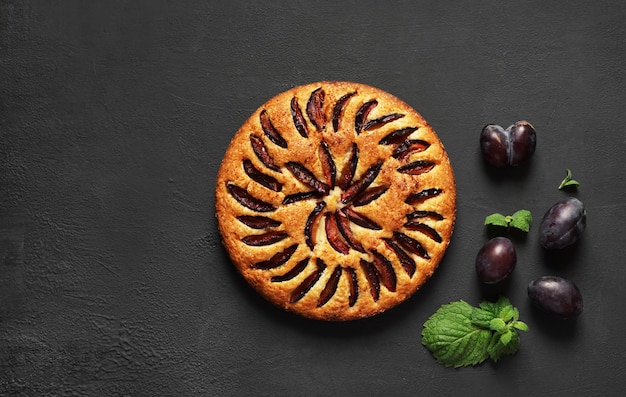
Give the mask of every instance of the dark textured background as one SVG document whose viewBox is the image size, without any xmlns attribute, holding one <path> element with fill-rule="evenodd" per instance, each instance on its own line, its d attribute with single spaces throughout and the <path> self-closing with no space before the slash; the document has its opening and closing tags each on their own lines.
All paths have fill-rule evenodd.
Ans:
<svg viewBox="0 0 626 397">
<path fill-rule="evenodd" d="M 95 2 L 2 0 L 0 12 L 0 395 L 130 395 L 134 396 L 267 395 L 615 395 L 626 386 L 624 213 L 626 208 L 624 113 L 626 109 L 626 3 L 619 1 L 576 2 L 477 2 L 375 1 L 325 2 L 181 1 Z M 413 298 L 394 310 L 369 320 L 340 324 L 317 323 L 285 314 L 259 299 L 234 271 L 219 240 L 213 211 L 215 175 L 229 140 L 251 112 L 272 96 L 292 86 L 324 79 L 355 80 L 385 89 L 412 105 L 433 125 L 448 150 L 456 172 L 458 188 L 458 221 L 449 251 L 435 276 Z M 516 356 L 458 371 L 439 366 L 420 342 L 421 324 L 441 305 L 460 298 L 474 304 L 501 292 L 510 298 L 530 327 Z M 480 287 L 472 266 L 477 250 L 489 237 L 481 222 L 491 212 L 510 213 L 523 207 L 532 211 L 537 222 L 526 238 L 516 238 L 519 262 L 511 281 L 498 289 Z M 497 173 L 482 163 L 477 138 L 484 123 L 510 124 L 521 119 L 531 120 L 538 132 L 538 150 L 528 167 Z M 553 203 L 570 194 L 581 198 L 588 208 L 588 230 L 579 245 L 563 254 L 547 255 L 538 247 L 538 220 Z M 574 280 L 583 292 L 586 310 L 575 322 L 554 322 L 531 309 L 525 292 L 528 281 L 543 274 L 557 274 Z M 563 192 L 556 189 L 568 166 L 582 185 L 578 191 Z"/>
</svg>

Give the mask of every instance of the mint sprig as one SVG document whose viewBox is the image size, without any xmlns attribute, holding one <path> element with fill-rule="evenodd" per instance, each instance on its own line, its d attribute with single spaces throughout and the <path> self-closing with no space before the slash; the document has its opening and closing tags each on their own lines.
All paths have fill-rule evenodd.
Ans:
<svg viewBox="0 0 626 397">
<path fill-rule="evenodd" d="M 576 188 L 581 185 L 580 184 L 579 182 L 573 179 L 572 178 L 572 173 L 570 169 L 566 169 L 566 176 L 560 184 L 558 189 L 561 190 L 568 187 L 572 187 Z"/>
<path fill-rule="evenodd" d="M 528 326 L 523 322 L 519 320 L 519 312 L 505 297 L 501 297 L 495 302 L 484 301 L 478 307 L 474 307 L 462 300 L 441 306 L 424 324 L 422 332 L 422 344 L 433 353 L 436 360 L 447 367 L 460 367 L 480 364 L 486 360 L 491 358 L 495 363 L 504 356 L 514 354 L 518 351 L 520 343 L 518 331 L 528 331 Z"/>
<path fill-rule="evenodd" d="M 520 210 L 511 215 L 506 216 L 499 213 L 495 213 L 490 215 L 485 218 L 484 225 L 499 226 L 508 228 L 515 228 L 528 233 L 532 224 L 532 215 L 530 211 L 526 210 Z"/>
</svg>

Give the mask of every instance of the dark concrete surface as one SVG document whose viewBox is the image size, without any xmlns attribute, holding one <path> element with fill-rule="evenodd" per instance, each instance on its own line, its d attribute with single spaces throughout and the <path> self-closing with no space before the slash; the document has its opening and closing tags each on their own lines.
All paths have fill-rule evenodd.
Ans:
<svg viewBox="0 0 626 397">
<path fill-rule="evenodd" d="M 172 396 L 443 395 L 596 396 L 619 395 L 626 385 L 626 307 L 624 303 L 626 186 L 624 112 L 626 108 L 626 4 L 620 1 L 575 2 L 400 2 L 99 1 L 0 1 L 0 396 Z M 236 273 L 221 245 L 214 217 L 214 184 L 218 167 L 230 139 L 249 114 L 269 98 L 291 86 L 321 80 L 353 80 L 382 88 L 409 103 L 432 124 L 449 152 L 458 182 L 458 219 L 450 247 L 436 275 L 405 304 L 369 320 L 340 324 L 312 322 L 282 312 L 260 299 Z M 461 298 L 473 304 L 497 294 L 507 295 L 529 326 L 517 355 L 475 367 L 454 370 L 438 365 L 421 343 L 421 324 L 441 305 Z M 510 281 L 494 289 L 480 286 L 473 268 L 474 255 L 490 235 L 481 223 L 492 212 L 511 213 L 523 207 L 532 211 L 536 221 L 528 236 L 515 238 L 519 263 Z M 481 160 L 477 137 L 487 122 L 506 126 L 524 118 L 534 124 L 538 134 L 537 151 L 530 164 L 516 170 L 494 171 Z M 538 220 L 553 203 L 571 194 L 581 199 L 588 209 L 587 231 L 576 248 L 550 256 L 538 246 Z M 532 310 L 526 294 L 527 282 L 548 273 L 575 280 L 584 295 L 586 309 L 576 321 L 556 322 Z M 582 186 L 574 192 L 556 189 L 569 167 Z"/>
</svg>

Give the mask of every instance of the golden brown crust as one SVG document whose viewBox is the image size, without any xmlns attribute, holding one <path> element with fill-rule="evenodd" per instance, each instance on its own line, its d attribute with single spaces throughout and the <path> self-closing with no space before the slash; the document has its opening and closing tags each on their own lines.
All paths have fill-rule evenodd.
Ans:
<svg viewBox="0 0 626 397">
<path fill-rule="evenodd" d="M 270 99 L 247 120 L 233 138 L 219 170 L 216 187 L 216 215 L 223 242 L 235 266 L 253 288 L 275 305 L 309 318 L 332 321 L 343 321 L 372 316 L 395 306 L 410 297 L 432 274 L 442 259 L 450 240 L 455 220 L 456 194 L 453 172 L 445 149 L 430 125 L 414 110 L 396 97 L 373 87 L 349 82 L 319 82 L 294 88 Z"/>
</svg>

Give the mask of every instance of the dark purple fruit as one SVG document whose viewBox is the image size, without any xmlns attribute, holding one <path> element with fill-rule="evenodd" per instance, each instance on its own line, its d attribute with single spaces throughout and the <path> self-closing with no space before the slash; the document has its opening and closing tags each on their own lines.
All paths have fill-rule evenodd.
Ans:
<svg viewBox="0 0 626 397">
<path fill-rule="evenodd" d="M 325 92 L 320 88 L 313 91 L 307 103 L 306 110 L 308 116 L 311 121 L 315 126 L 320 131 L 325 129 L 326 118 L 324 112 L 323 107 L 325 96 Z"/>
<path fill-rule="evenodd" d="M 495 237 L 484 244 L 478 253 L 475 262 L 476 270 L 479 280 L 487 284 L 494 284 L 504 280 L 510 276 L 516 265 L 517 259 L 515 247 L 510 239 L 503 237 Z"/>
<path fill-rule="evenodd" d="M 528 288 L 528 295 L 532 304 L 552 316 L 562 319 L 570 319 L 579 316 L 583 310 L 583 301 L 581 293 L 577 286 L 572 282 L 564 278 L 553 276 L 544 276 L 530 282 Z"/>
<path fill-rule="evenodd" d="M 547 211 L 542 220 L 539 229 L 541 245 L 547 249 L 561 249 L 575 243 L 582 235 L 586 225 L 586 212 L 583 203 L 575 197 L 569 197 L 557 203 Z"/>
<path fill-rule="evenodd" d="M 528 160 L 534 154 L 536 146 L 536 133 L 532 125 L 525 121 L 520 121 L 504 129 L 498 125 L 492 124 L 486 125 L 483 129 L 480 135 L 480 145 L 483 156 L 486 161 L 495 167 L 516 166 L 520 165 Z"/>
</svg>

